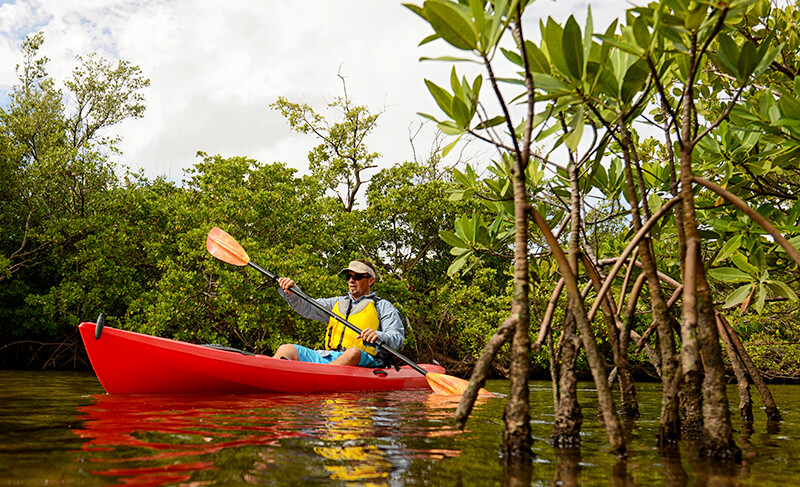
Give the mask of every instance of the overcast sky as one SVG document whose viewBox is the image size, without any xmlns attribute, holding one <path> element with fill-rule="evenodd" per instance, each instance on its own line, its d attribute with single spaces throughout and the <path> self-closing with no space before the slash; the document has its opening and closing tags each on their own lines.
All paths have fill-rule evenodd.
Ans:
<svg viewBox="0 0 800 487">
<path fill-rule="evenodd" d="M 322 112 L 327 102 L 343 94 L 338 72 L 346 78 L 348 94 L 354 103 L 367 106 L 373 113 L 382 112 L 376 132 L 367 141 L 370 150 L 382 153 L 381 166 L 414 158 L 408 135 L 421 121 L 416 112 L 439 114 L 424 85 L 425 77 L 446 85 L 449 64 L 418 61 L 421 56 L 437 56 L 447 52 L 440 41 L 418 48 L 419 41 L 431 33 L 423 21 L 395 0 L 18 0 L 0 0 L 0 103 L 7 103 L 6 94 L 17 81 L 14 65 L 21 63 L 20 44 L 27 34 L 43 31 L 46 39 L 42 51 L 50 58 L 49 71 L 55 80 L 66 79 L 76 64 L 75 56 L 95 52 L 109 60 L 122 59 L 139 66 L 152 83 L 145 91 L 147 110 L 143 118 L 126 121 L 110 131 L 122 137 L 120 163 L 145 170 L 147 177 L 165 176 L 179 182 L 185 168 L 195 164 L 197 151 L 226 156 L 247 156 L 266 163 L 281 161 L 304 172 L 307 167 L 307 153 L 317 142 L 311 136 L 294 134 L 279 113 L 268 107 L 280 96 L 307 103 Z M 573 12 L 581 25 L 585 21 L 587 1 L 539 0 L 530 13 L 528 35 L 538 36 L 538 18 L 551 16 L 562 21 Z M 591 1 L 596 31 L 624 13 L 625 4 L 616 0 Z M 415 143 L 418 156 L 429 153 L 434 128 L 426 127 Z"/>
</svg>

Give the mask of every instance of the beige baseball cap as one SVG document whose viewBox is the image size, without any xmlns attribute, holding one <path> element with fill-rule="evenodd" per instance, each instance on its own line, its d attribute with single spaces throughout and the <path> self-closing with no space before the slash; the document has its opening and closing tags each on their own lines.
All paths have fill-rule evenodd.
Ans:
<svg viewBox="0 0 800 487">
<path fill-rule="evenodd" d="M 356 273 L 367 274 L 374 278 L 378 279 L 377 278 L 375 271 L 369 266 L 359 261 L 355 260 L 350 262 L 348 266 L 340 271 L 340 275 L 351 271 Z"/>
</svg>

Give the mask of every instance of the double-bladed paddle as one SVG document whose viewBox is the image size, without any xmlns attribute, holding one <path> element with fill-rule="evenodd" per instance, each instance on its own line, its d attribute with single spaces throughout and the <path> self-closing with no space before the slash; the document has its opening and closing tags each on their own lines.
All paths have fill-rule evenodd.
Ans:
<svg viewBox="0 0 800 487">
<path fill-rule="evenodd" d="M 268 271 L 252 261 L 239 243 L 224 231 L 215 226 L 209 233 L 207 240 L 207 249 L 212 256 L 224 262 L 238 266 L 250 266 L 266 276 L 277 284 L 278 276 Z M 469 381 L 451 376 L 427 371 L 396 350 L 379 341 L 377 347 L 392 355 L 426 377 L 428 383 L 433 391 L 438 394 L 463 395 L 469 385 Z M 294 285 L 290 290 L 302 299 L 355 332 L 360 334 L 361 330 L 344 319 L 321 305 L 315 300 L 304 293 Z M 479 394 L 484 395 L 494 395 L 484 389 L 480 389 Z"/>
</svg>

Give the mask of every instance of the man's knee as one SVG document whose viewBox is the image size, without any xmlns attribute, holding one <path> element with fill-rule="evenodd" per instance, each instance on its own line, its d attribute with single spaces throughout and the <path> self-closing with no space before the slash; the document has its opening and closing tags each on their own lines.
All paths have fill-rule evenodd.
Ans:
<svg viewBox="0 0 800 487">
<path fill-rule="evenodd" d="M 331 363 L 338 365 L 352 365 L 356 366 L 360 363 L 361 355 L 361 350 L 355 347 L 351 347 L 346 350 L 336 359 Z"/>
<path fill-rule="evenodd" d="M 297 350 L 295 346 L 291 344 L 284 344 L 279 346 L 277 350 L 273 356 L 274 358 L 283 359 L 293 360 L 297 361 L 299 359 Z"/>
</svg>

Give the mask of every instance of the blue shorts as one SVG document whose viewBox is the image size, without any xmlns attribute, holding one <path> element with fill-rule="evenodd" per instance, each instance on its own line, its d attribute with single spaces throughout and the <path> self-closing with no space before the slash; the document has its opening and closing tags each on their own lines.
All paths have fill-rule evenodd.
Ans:
<svg viewBox="0 0 800 487">
<path fill-rule="evenodd" d="M 328 350 L 315 350 L 299 345 L 293 344 L 297 351 L 299 360 L 305 362 L 328 364 L 340 356 L 343 352 Z M 383 363 L 374 356 L 367 353 L 362 350 L 360 360 L 358 366 L 361 367 L 374 368 L 383 367 Z"/>
</svg>

